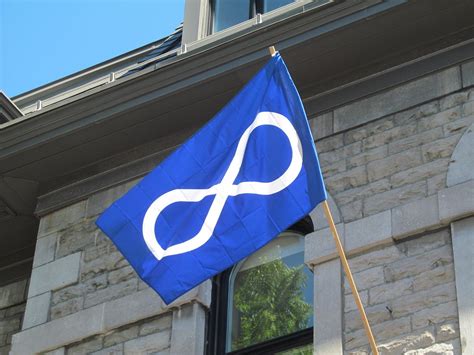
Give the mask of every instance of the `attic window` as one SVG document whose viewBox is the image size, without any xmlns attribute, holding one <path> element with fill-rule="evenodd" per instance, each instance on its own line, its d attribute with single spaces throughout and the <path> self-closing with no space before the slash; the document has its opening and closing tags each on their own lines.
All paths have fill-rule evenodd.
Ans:
<svg viewBox="0 0 474 355">
<path fill-rule="evenodd" d="M 258 14 L 263 14 L 284 6 L 296 1 L 294 0 L 238 0 L 240 1 L 232 0 L 212 0 L 212 32 L 217 32 L 233 26 L 250 19 L 254 17 Z"/>
</svg>

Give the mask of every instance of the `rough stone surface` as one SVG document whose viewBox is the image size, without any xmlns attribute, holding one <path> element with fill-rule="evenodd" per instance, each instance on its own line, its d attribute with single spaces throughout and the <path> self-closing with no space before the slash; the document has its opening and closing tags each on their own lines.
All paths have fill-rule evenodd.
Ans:
<svg viewBox="0 0 474 355">
<path fill-rule="evenodd" d="M 205 352 L 205 335 L 206 313 L 205 309 L 199 304 L 195 303 L 193 304 L 187 305 L 173 311 L 173 316 L 171 337 L 170 350 L 170 354 L 201 354 Z"/>
<path fill-rule="evenodd" d="M 474 210 L 474 179 L 442 191 L 438 194 L 439 214 L 440 221 L 449 221 L 453 219 L 471 215 Z"/>
<path fill-rule="evenodd" d="M 430 75 L 412 82 L 362 100 L 335 110 L 334 113 L 334 131 L 338 132 L 360 124 L 369 121 L 379 118 L 428 100 L 451 93 L 461 88 L 461 78 L 459 69 L 455 67 L 443 71 L 433 75 Z M 425 90 L 428 86 L 431 90 Z"/>
<path fill-rule="evenodd" d="M 466 63 L 461 66 L 462 70 L 463 86 L 464 87 L 466 87 L 474 85 L 474 61 L 471 61 Z"/>
<path fill-rule="evenodd" d="M 168 331 L 164 331 L 157 333 L 142 337 L 128 341 L 124 343 L 124 352 L 127 354 L 135 354 L 154 353 L 169 347 L 171 333 Z"/>
<path fill-rule="evenodd" d="M 76 224 L 84 218 L 87 204 L 87 200 L 85 200 L 75 204 L 59 210 L 55 212 L 41 218 L 38 233 L 38 237 L 41 237 L 56 231 L 64 229 L 69 226 Z"/>
<path fill-rule="evenodd" d="M 42 265 L 50 262 L 54 260 L 55 256 L 57 236 L 56 234 L 52 234 L 45 237 L 38 239 L 36 243 L 33 266 L 35 268 Z"/>
<path fill-rule="evenodd" d="M 327 113 L 320 115 L 310 119 L 309 122 L 310 128 L 314 139 L 317 140 L 324 137 L 331 135 L 333 132 L 333 112 L 327 112 Z"/>
<path fill-rule="evenodd" d="M 345 228 L 345 245 L 348 250 L 356 250 L 363 247 L 366 248 L 369 244 L 374 246 L 381 243 L 386 243 L 387 239 L 391 238 L 392 234 L 391 219 L 391 211 L 386 211 L 381 213 L 364 218 L 347 224 Z"/>
<path fill-rule="evenodd" d="M 27 280 L 22 280 L 17 282 L 13 283 L 0 287 L 0 310 L 17 304 L 23 303 L 25 299 L 25 291 L 27 283 Z"/>
<path fill-rule="evenodd" d="M 456 185 L 463 182 L 474 179 L 474 169 L 472 168 L 474 165 L 474 124 L 468 128 L 459 141 L 452 156 L 452 161 L 449 167 L 449 172 L 447 178 L 447 185 L 450 186 Z"/>
</svg>

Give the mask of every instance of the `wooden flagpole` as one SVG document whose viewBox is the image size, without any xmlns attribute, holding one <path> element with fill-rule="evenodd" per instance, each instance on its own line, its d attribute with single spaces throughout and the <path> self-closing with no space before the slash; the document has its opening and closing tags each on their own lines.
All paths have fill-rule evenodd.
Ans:
<svg viewBox="0 0 474 355">
<path fill-rule="evenodd" d="M 337 250 L 346 275 L 353 295 L 354 299 L 359 311 L 365 330 L 368 339 L 373 353 L 375 355 L 379 354 L 375 340 L 370 326 L 362 303 L 356 286 L 341 242 L 335 225 L 333 219 L 327 200 L 322 202 L 325 215 L 327 220 L 328 220 L 329 226 L 335 241 Z"/>
<path fill-rule="evenodd" d="M 322 202 L 325 215 L 327 220 L 329 224 L 330 229 L 335 241 L 337 250 L 345 273 L 349 283 L 351 290 L 360 314 L 373 355 L 379 355 L 375 340 L 370 326 L 362 303 L 350 269 L 345 253 L 336 228 L 333 219 L 327 200 Z M 272 58 L 276 53 L 275 46 L 270 46 L 268 49 Z"/>
</svg>

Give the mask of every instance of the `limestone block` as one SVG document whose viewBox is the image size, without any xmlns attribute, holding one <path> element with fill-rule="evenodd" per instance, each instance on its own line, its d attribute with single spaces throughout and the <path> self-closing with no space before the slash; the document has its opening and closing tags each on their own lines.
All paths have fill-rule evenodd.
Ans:
<svg viewBox="0 0 474 355">
<path fill-rule="evenodd" d="M 23 323 L 23 330 L 44 323 L 48 320 L 48 316 L 51 297 L 51 292 L 47 292 L 45 293 L 28 299 L 24 318 Z"/>
<path fill-rule="evenodd" d="M 344 143 L 343 138 L 343 134 L 337 134 L 339 135 L 334 135 L 323 139 L 317 142 L 316 143 L 317 152 L 320 154 L 325 152 L 334 150 L 338 148 L 343 147 Z"/>
<path fill-rule="evenodd" d="M 462 92 L 458 92 L 447 96 L 443 98 L 439 101 L 440 109 L 442 111 L 446 110 L 453 107 L 458 106 L 462 104 L 467 101 L 468 101 L 469 93 L 468 91 L 464 91 Z"/>
<path fill-rule="evenodd" d="M 441 304 L 445 304 L 454 300 L 455 300 L 455 292 L 454 283 L 451 282 L 445 285 L 438 286 L 428 290 L 424 290 L 392 301 L 391 306 L 394 317 L 399 317 L 418 312 L 420 314 L 412 316 L 413 322 L 413 327 L 422 328 L 420 322 L 427 326 L 431 324 L 451 320 L 451 318 L 444 318 L 444 313 L 439 309 L 429 311 L 430 308 L 437 307 Z M 431 315 L 438 311 L 435 317 Z"/>
<path fill-rule="evenodd" d="M 56 234 L 52 234 L 42 238 L 37 239 L 34 257 L 33 266 L 35 268 L 42 265 L 47 263 L 53 261 L 55 257 L 56 244 L 57 236 Z"/>
<path fill-rule="evenodd" d="M 434 176 L 442 176 L 442 187 L 444 187 L 445 178 L 445 174 L 448 168 L 450 160 L 448 157 L 443 159 L 438 159 L 434 161 L 427 163 L 393 174 L 390 178 L 391 184 L 392 182 L 392 187 L 396 188 L 403 185 L 410 184 L 430 178 Z M 439 188 L 434 191 L 428 194 L 429 195 L 436 193 Z"/>
<path fill-rule="evenodd" d="M 428 162 L 439 159 L 445 158 L 449 158 L 451 155 L 461 136 L 460 134 L 454 134 L 456 135 L 451 135 L 445 138 L 436 140 L 429 143 L 425 144 L 421 147 L 423 160 L 424 162 Z"/>
<path fill-rule="evenodd" d="M 468 128 L 459 141 L 452 155 L 452 162 L 449 167 L 447 178 L 447 186 L 452 186 L 474 179 L 474 169 L 472 168 L 474 165 L 474 124 Z"/>
<path fill-rule="evenodd" d="M 474 256 L 474 217 L 470 217 L 452 224 L 452 238 L 454 258 L 455 276 L 457 298 L 457 302 L 459 310 L 459 320 L 460 334 L 462 349 L 464 354 L 474 353 Z"/>
<path fill-rule="evenodd" d="M 65 347 L 63 347 L 44 353 L 44 355 L 64 355 L 66 354 L 66 350 Z"/>
<path fill-rule="evenodd" d="M 40 238 L 46 235 L 56 231 L 64 229 L 71 225 L 78 223 L 82 219 L 84 218 L 86 209 L 87 200 L 82 201 L 54 212 L 45 216 L 41 218 L 39 227 L 38 236 Z"/>
<path fill-rule="evenodd" d="M 138 280 L 135 276 L 135 278 L 116 284 L 103 288 L 91 293 L 88 293 L 85 297 L 84 303 L 84 307 L 86 308 L 115 299 L 120 299 L 127 295 L 133 294 L 137 290 L 138 284 Z"/>
<path fill-rule="evenodd" d="M 88 201 L 86 215 L 88 217 L 96 216 L 102 212 L 116 200 L 123 196 L 128 190 L 138 183 L 139 179 L 134 179 L 134 180 L 124 183 L 120 185 L 97 193 L 91 196 Z"/>
<path fill-rule="evenodd" d="M 372 326 L 373 331 L 375 339 L 380 343 L 398 337 L 403 334 L 411 333 L 410 317 L 405 317 L 393 320 L 389 320 Z M 354 332 L 347 333 L 345 337 L 345 349 L 348 350 L 355 349 L 368 344 L 367 338 L 365 334 L 365 330 L 361 329 Z"/>
<path fill-rule="evenodd" d="M 137 325 L 130 327 L 112 332 L 112 333 L 105 336 L 103 340 L 103 346 L 105 347 L 109 347 L 138 337 L 138 325 Z"/>
<path fill-rule="evenodd" d="M 433 324 L 439 324 L 449 322 L 457 321 L 458 309 L 455 301 L 450 301 L 452 302 L 442 303 L 433 307 L 420 310 L 420 311 L 415 313 L 412 317 L 412 321 L 413 329 L 418 329 L 426 327 Z"/>
<path fill-rule="evenodd" d="M 391 210 L 380 213 L 346 224 L 345 231 L 345 247 L 352 252 L 370 248 L 382 244 L 391 243 L 392 232 L 391 219 Z"/>
<path fill-rule="evenodd" d="M 439 191 L 445 188 L 446 188 L 446 173 L 442 173 L 440 174 L 427 179 L 427 195 L 429 196 L 435 194 Z"/>
<path fill-rule="evenodd" d="M 170 331 L 164 331 L 158 333 L 130 340 L 124 343 L 124 354 L 135 354 L 154 353 L 169 347 L 170 339 Z"/>
<path fill-rule="evenodd" d="M 10 307 L 17 304 L 24 302 L 26 298 L 25 295 L 25 291 L 27 283 L 27 280 L 23 280 L 13 283 L 0 287 L 0 309 Z"/>
<path fill-rule="evenodd" d="M 356 201 L 340 206 L 341 213 L 345 222 L 350 222 L 355 220 L 360 219 L 363 217 L 363 207 L 362 200 L 356 200 Z"/>
<path fill-rule="evenodd" d="M 449 344 L 443 343 L 441 344 L 435 344 L 427 348 L 414 350 L 411 350 L 405 353 L 405 355 L 454 355 L 454 348 L 452 344 Z"/>
<path fill-rule="evenodd" d="M 403 296 L 413 293 L 412 286 L 412 279 L 404 279 L 398 281 L 381 285 L 374 287 L 369 290 L 369 301 L 371 305 L 375 305 L 381 303 L 383 303 L 394 300 L 399 299 Z"/>
<path fill-rule="evenodd" d="M 357 166 L 365 165 L 370 162 L 381 159 L 387 157 L 388 153 L 388 145 L 386 144 L 379 147 L 365 151 L 352 157 L 347 158 L 347 168 L 353 168 Z"/>
<path fill-rule="evenodd" d="M 428 289 L 444 284 L 454 281 L 454 270 L 453 265 L 442 265 L 424 273 L 414 277 L 413 286 L 415 292 Z"/>
<path fill-rule="evenodd" d="M 85 341 L 80 342 L 77 344 L 67 348 L 67 354 L 81 355 L 82 354 L 90 354 L 90 353 L 101 349 L 102 347 L 102 337 L 100 336 L 96 336 L 91 339 L 89 339 Z"/>
<path fill-rule="evenodd" d="M 403 336 L 384 344 L 379 345 L 378 348 L 381 353 L 385 355 L 393 355 L 404 354 L 408 351 L 423 348 L 429 347 L 435 343 L 435 338 L 433 329 L 425 330 L 426 331 L 412 333 L 412 334 Z"/>
<path fill-rule="evenodd" d="M 349 292 L 345 294 L 344 299 L 344 311 L 347 312 L 358 310 L 358 309 L 353 296 L 350 289 L 349 288 Z M 359 292 L 359 295 L 361 299 L 362 304 L 363 304 L 365 308 L 368 304 L 368 292 L 367 290 L 363 290 Z"/>
<path fill-rule="evenodd" d="M 0 334 L 7 334 L 16 331 L 20 328 L 20 320 L 19 318 L 15 318 L 13 319 L 9 319 L 0 321 Z"/>
<path fill-rule="evenodd" d="M 353 271 L 353 277 L 359 291 L 360 290 L 365 290 L 370 288 L 385 283 L 384 277 L 383 266 L 378 266 L 371 268 L 355 273 Z M 344 280 L 344 294 L 350 294 L 351 290 L 346 277 Z"/>
<path fill-rule="evenodd" d="M 83 222 L 67 228 L 59 232 L 57 232 L 58 236 L 58 244 L 56 254 L 56 258 L 71 254 L 75 252 L 83 250 L 87 247 L 95 244 L 96 237 L 100 232 L 95 225 L 95 221 L 91 219 L 92 220 L 84 220 Z"/>
<path fill-rule="evenodd" d="M 474 61 L 471 61 L 466 63 L 461 66 L 462 71 L 463 87 L 468 87 L 474 85 Z"/>
<path fill-rule="evenodd" d="M 205 340 L 206 314 L 205 310 L 200 304 L 194 303 L 195 304 L 190 304 L 173 311 L 173 316 L 171 336 L 170 353 L 173 354 L 203 354 L 205 349 Z"/>
<path fill-rule="evenodd" d="M 310 128 L 314 139 L 317 140 L 323 138 L 332 134 L 333 132 L 333 112 L 327 112 L 327 113 L 320 115 L 310 119 L 309 122 Z"/>
<path fill-rule="evenodd" d="M 81 253 L 79 252 L 56 260 L 47 264 L 38 267 L 33 269 L 29 290 L 28 297 L 32 297 L 48 291 L 55 290 L 74 283 L 78 281 Z"/>
<path fill-rule="evenodd" d="M 319 264 L 331 259 L 338 257 L 336 246 L 333 237 L 329 228 L 326 228 L 306 235 L 305 240 L 304 258 L 307 265 L 314 265 Z M 344 224 L 337 224 L 336 227 L 342 244 L 344 245 Z"/>
<path fill-rule="evenodd" d="M 454 67 L 439 72 L 413 81 L 408 83 L 339 108 L 334 111 L 334 131 L 338 132 L 387 115 L 435 98 L 446 95 L 461 88 L 461 77 L 459 67 Z M 428 86 L 431 90 L 425 90 Z"/>
<path fill-rule="evenodd" d="M 433 194 L 433 196 L 415 201 L 392 209 L 392 226 L 394 238 L 399 238 L 409 234 L 412 235 L 424 231 L 428 229 L 432 229 L 440 224 L 439 217 L 437 196 Z"/>
<path fill-rule="evenodd" d="M 474 180 L 472 180 L 458 185 L 439 191 L 438 195 L 439 213 L 441 222 L 449 222 L 455 219 L 473 214 L 474 210 Z"/>
<path fill-rule="evenodd" d="M 373 161 L 367 164 L 368 177 L 369 181 L 373 181 L 378 180 L 385 177 L 390 176 L 396 173 L 419 165 L 422 163 L 421 152 L 419 148 L 416 147 L 396 154 L 390 155 L 383 159 Z"/>
<path fill-rule="evenodd" d="M 367 197 L 364 201 L 364 215 L 370 215 L 381 212 L 417 199 L 425 197 L 426 187 L 426 181 L 420 181 L 415 183 L 407 185 Z"/>
<path fill-rule="evenodd" d="M 123 349 L 123 344 L 117 344 L 112 346 L 90 353 L 90 355 L 122 355 L 124 354 Z"/>
<path fill-rule="evenodd" d="M 367 171 L 365 166 L 360 166 L 332 176 L 325 179 L 325 183 L 329 191 L 333 192 L 337 192 L 367 184 Z"/>
<path fill-rule="evenodd" d="M 329 354 L 335 354 L 333 355 L 343 354 L 342 335 L 342 303 L 341 274 L 341 266 L 339 260 L 331 260 L 331 261 L 318 265 L 314 269 L 314 322 L 315 326 L 314 337 L 314 354 L 318 355 Z"/>
<path fill-rule="evenodd" d="M 407 150 L 427 143 L 432 142 L 443 137 L 443 131 L 441 127 L 436 127 L 436 128 L 420 132 L 420 133 L 412 135 L 408 137 L 404 138 L 392 142 L 388 144 L 389 154 L 396 154 Z"/>
<path fill-rule="evenodd" d="M 139 333 L 141 336 L 150 334 L 171 328 L 172 320 L 172 314 L 171 312 L 159 316 L 158 318 L 151 321 L 148 321 L 140 326 Z"/>
<path fill-rule="evenodd" d="M 445 110 L 433 115 L 421 118 L 418 122 L 418 131 L 421 132 L 433 129 L 433 128 L 442 126 L 449 122 L 457 120 L 461 115 L 461 107 L 455 107 Z"/>
<path fill-rule="evenodd" d="M 80 298 L 74 298 L 64 302 L 51 306 L 50 314 L 52 314 L 50 316 L 52 320 L 66 316 L 70 314 L 75 313 L 83 309 L 84 304 L 84 300 L 81 296 Z"/>
<path fill-rule="evenodd" d="M 368 197 L 387 191 L 391 189 L 391 185 L 388 178 L 376 181 L 360 187 L 348 190 L 335 194 L 335 199 L 339 205 L 343 205 Z"/>
<path fill-rule="evenodd" d="M 377 266 L 384 266 L 391 263 L 401 259 L 405 256 L 403 252 L 396 246 L 392 245 L 387 246 L 382 249 L 372 251 L 350 258 L 349 263 L 353 273 L 359 272 L 366 269 Z"/>
<path fill-rule="evenodd" d="M 456 134 L 464 133 L 474 122 L 474 114 L 470 114 L 465 117 L 449 123 L 443 125 L 443 128 L 445 136 L 458 135 Z"/>
<path fill-rule="evenodd" d="M 436 326 L 436 334 L 437 334 L 436 338 L 437 342 L 442 342 L 459 338 L 459 327 L 457 323 L 453 322 L 451 323 L 444 324 Z"/>
<path fill-rule="evenodd" d="M 26 355 L 58 348 L 63 345 L 73 343 L 92 335 L 103 331 L 103 311 L 104 305 L 100 305 L 77 313 L 46 323 L 28 329 L 14 335 L 12 342 L 12 354 Z M 70 326 L 74 323 L 74 327 Z M 54 337 L 50 336 L 54 333 Z"/>
<path fill-rule="evenodd" d="M 406 257 L 385 266 L 384 271 L 386 281 L 390 282 L 418 275 L 443 265 L 453 264 L 453 260 L 452 249 L 450 245 L 446 245 L 429 251 L 422 254 L 413 256 L 408 258 Z"/>
</svg>

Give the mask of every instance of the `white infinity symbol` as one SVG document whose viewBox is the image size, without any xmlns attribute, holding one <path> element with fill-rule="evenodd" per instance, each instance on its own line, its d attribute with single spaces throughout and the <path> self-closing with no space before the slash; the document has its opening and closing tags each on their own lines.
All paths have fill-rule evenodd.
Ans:
<svg viewBox="0 0 474 355">
<path fill-rule="evenodd" d="M 291 184 L 298 176 L 303 162 L 301 143 L 297 133 L 288 119 L 283 115 L 273 112 L 260 112 L 252 123 L 245 131 L 239 140 L 235 154 L 221 182 L 206 189 L 175 189 L 160 196 L 151 204 L 146 213 L 143 221 L 142 230 L 145 242 L 158 261 L 167 256 L 185 253 L 197 249 L 208 241 L 212 235 L 228 196 L 235 196 L 248 193 L 262 195 L 269 195 L 277 193 Z M 283 131 L 289 140 L 292 153 L 292 159 L 286 171 L 278 178 L 270 182 L 258 182 L 254 181 L 242 182 L 236 185 L 233 184 L 241 167 L 246 147 L 251 133 L 258 127 L 264 125 L 275 126 Z M 176 202 L 197 202 L 210 195 L 216 195 L 200 230 L 195 236 L 184 242 L 170 246 L 166 249 L 162 248 L 158 242 L 155 233 L 155 225 L 158 217 L 164 209 Z"/>
</svg>

